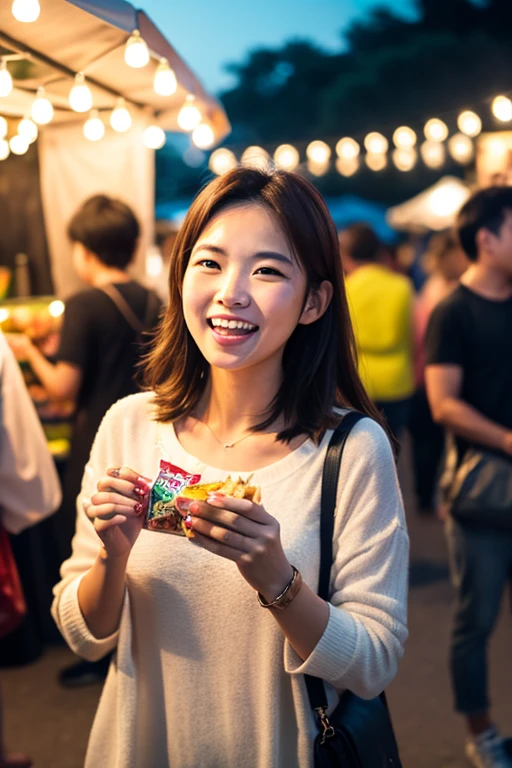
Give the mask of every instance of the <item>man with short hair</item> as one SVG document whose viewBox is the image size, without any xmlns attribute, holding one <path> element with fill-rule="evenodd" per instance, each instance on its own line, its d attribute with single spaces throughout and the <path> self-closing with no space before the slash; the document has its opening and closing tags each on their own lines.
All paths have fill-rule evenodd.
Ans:
<svg viewBox="0 0 512 768">
<path fill-rule="evenodd" d="M 462 277 L 460 286 L 434 310 L 428 327 L 426 343 L 426 386 L 433 417 L 456 437 L 459 464 L 469 446 L 487 448 L 503 459 L 509 460 L 512 474 L 512 187 L 492 187 L 478 192 L 463 206 L 458 216 L 457 227 L 460 243 L 472 264 Z M 512 569 L 512 507 L 509 527 L 496 528 L 485 519 L 485 509 L 481 510 L 478 522 L 462 522 L 450 516 L 446 523 L 454 578 L 458 599 L 451 648 L 451 672 L 456 710 L 465 717 L 469 733 L 466 745 L 466 755 L 474 768 L 512 768 L 512 760 L 506 753 L 504 743 L 491 719 L 488 694 L 487 645 L 499 613 L 502 596 Z"/>
</svg>

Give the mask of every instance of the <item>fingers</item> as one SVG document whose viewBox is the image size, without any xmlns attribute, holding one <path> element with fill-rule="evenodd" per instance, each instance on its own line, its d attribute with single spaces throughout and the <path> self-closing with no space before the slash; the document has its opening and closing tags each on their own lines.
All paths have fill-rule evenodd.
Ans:
<svg viewBox="0 0 512 768">
<path fill-rule="evenodd" d="M 110 468 L 107 471 L 108 477 L 117 478 L 130 482 L 134 485 L 141 484 L 141 485 L 145 484 L 149 486 L 152 482 L 150 478 L 142 476 L 137 472 L 126 466 Z"/>
<path fill-rule="evenodd" d="M 261 531 L 261 525 L 238 514 L 222 508 L 217 508 L 205 502 L 200 502 L 178 497 L 176 500 L 176 505 L 178 510 L 183 517 L 194 516 L 190 519 L 204 519 L 223 527 L 239 533 L 247 537 L 257 538 Z"/>
<path fill-rule="evenodd" d="M 254 539 L 228 528 L 215 524 L 208 520 L 193 516 L 190 521 L 190 527 L 195 534 L 199 534 L 204 538 L 208 538 L 211 542 L 212 540 L 223 549 L 229 549 L 236 550 L 239 556 L 243 553 L 251 550 L 254 542 Z"/>
<path fill-rule="evenodd" d="M 242 561 L 246 552 L 239 550 L 201 534 L 194 526 L 195 537 L 189 540 L 191 544 L 198 546 L 212 553 L 235 562 Z"/>
<path fill-rule="evenodd" d="M 98 481 L 97 488 L 99 492 L 114 492 L 130 499 L 141 500 L 150 493 L 150 487 L 140 477 L 135 484 L 130 481 L 119 478 L 112 477 L 107 475 Z"/>
<path fill-rule="evenodd" d="M 272 523 L 273 519 L 260 504 L 257 504 L 247 499 L 239 499 L 224 495 L 220 493 L 215 492 L 208 495 L 207 504 L 212 507 L 229 511 L 259 524 L 267 524 Z"/>
<path fill-rule="evenodd" d="M 87 510 L 87 515 L 92 522 L 96 519 L 112 520 L 116 515 L 122 515 L 124 519 L 139 517 L 144 513 L 144 505 L 140 502 L 136 502 L 132 505 L 113 503 L 105 501 L 105 503 L 99 504 L 92 503 Z"/>
</svg>

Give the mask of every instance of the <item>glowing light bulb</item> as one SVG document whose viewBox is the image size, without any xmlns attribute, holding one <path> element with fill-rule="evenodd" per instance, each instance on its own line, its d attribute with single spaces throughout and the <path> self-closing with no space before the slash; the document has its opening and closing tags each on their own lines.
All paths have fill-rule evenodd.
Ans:
<svg viewBox="0 0 512 768">
<path fill-rule="evenodd" d="M 149 51 L 147 46 L 140 34 L 139 30 L 135 29 L 126 44 L 125 49 L 124 58 L 127 65 L 133 68 L 141 68 L 147 65 L 150 59 Z"/>
<path fill-rule="evenodd" d="M 54 113 L 53 105 L 45 95 L 44 87 L 39 87 L 36 98 L 32 105 L 31 116 L 35 123 L 42 125 L 49 123 L 53 117 Z"/>
<path fill-rule="evenodd" d="M 65 306 L 63 302 L 59 300 L 54 300 L 49 304 L 48 309 L 50 316 L 55 318 L 59 317 L 63 314 L 65 310 Z"/>
<path fill-rule="evenodd" d="M 1 116 L 0 117 L 0 139 L 4 138 L 7 134 L 8 128 L 8 124 L 5 118 Z"/>
<path fill-rule="evenodd" d="M 307 168 L 309 173 L 316 177 L 322 177 L 328 172 L 330 164 L 328 160 L 324 162 L 318 162 L 314 160 L 308 159 L 307 164 Z"/>
<path fill-rule="evenodd" d="M 415 131 L 411 128 L 407 126 L 401 126 L 394 131 L 393 136 L 393 143 L 397 149 L 408 149 L 412 148 L 416 145 L 417 139 Z"/>
<path fill-rule="evenodd" d="M 12 7 L 12 13 L 15 19 L 20 22 L 29 23 L 36 21 L 40 14 L 40 6 L 38 0 L 14 0 Z"/>
<path fill-rule="evenodd" d="M 177 80 L 174 70 L 170 67 L 166 58 L 162 58 L 156 70 L 154 78 L 154 89 L 156 93 L 162 96 L 169 96 L 174 94 L 177 89 Z"/>
<path fill-rule="evenodd" d="M 237 167 L 237 163 L 235 155 L 231 151 L 226 148 L 219 148 L 212 153 L 209 160 L 209 167 L 212 172 L 220 176 Z"/>
<path fill-rule="evenodd" d="M 243 153 L 241 157 L 241 164 L 245 167 L 257 170 L 268 171 L 270 166 L 270 157 L 267 151 L 261 147 L 257 146 L 249 146 Z"/>
<path fill-rule="evenodd" d="M 85 138 L 91 141 L 97 141 L 103 138 L 105 131 L 105 127 L 103 122 L 100 117 L 97 109 L 92 109 L 88 119 L 84 124 L 83 130 Z"/>
<path fill-rule="evenodd" d="M 93 102 L 92 94 L 88 86 L 85 82 L 84 73 L 78 72 L 75 77 L 74 84 L 69 95 L 69 104 L 74 111 L 80 113 L 89 111 L 91 109 Z"/>
<path fill-rule="evenodd" d="M 0 161 L 4 160 L 9 156 L 10 152 L 9 142 L 8 141 L 4 139 L 0 139 Z"/>
<path fill-rule="evenodd" d="M 441 142 L 445 140 L 449 133 L 447 125 L 441 120 L 437 118 L 433 118 L 428 120 L 424 127 L 424 132 L 425 136 L 428 141 Z"/>
<path fill-rule="evenodd" d="M 38 129 L 36 124 L 31 118 L 25 117 L 19 122 L 18 127 L 18 134 L 24 138 L 30 144 L 34 142 L 37 138 L 38 134 Z"/>
<path fill-rule="evenodd" d="M 494 116 L 501 122 L 507 122 L 512 120 L 512 101 L 507 97 L 500 95 L 493 100 L 491 108 Z"/>
<path fill-rule="evenodd" d="M 195 104 L 195 97 L 190 93 L 186 98 L 185 102 L 180 111 L 177 118 L 178 124 L 183 131 L 193 131 L 201 121 L 202 117 L 201 112 Z"/>
<path fill-rule="evenodd" d="M 382 152 L 376 153 L 368 152 L 365 157 L 365 162 L 369 169 L 375 172 L 378 172 L 385 169 L 387 165 L 387 158 L 386 154 Z"/>
<path fill-rule="evenodd" d="M 276 148 L 273 156 L 276 166 L 283 170 L 292 171 L 299 165 L 300 157 L 298 150 L 292 145 L 288 144 L 283 144 Z"/>
<path fill-rule="evenodd" d="M 7 68 L 5 60 L 0 61 L 0 97 L 7 97 L 11 92 L 13 87 L 13 83 L 11 75 Z"/>
<path fill-rule="evenodd" d="M 420 145 L 420 152 L 421 156 L 426 166 L 433 169 L 439 169 L 444 164 L 446 156 L 446 150 L 444 144 L 437 141 L 427 140 Z"/>
<path fill-rule="evenodd" d="M 22 155 L 26 153 L 28 149 L 29 145 L 28 141 L 23 137 L 18 134 L 10 139 L 9 143 L 10 149 L 14 154 L 18 155 Z"/>
<path fill-rule="evenodd" d="M 110 116 L 110 124 L 113 129 L 118 132 L 126 132 L 132 126 L 132 119 L 130 113 L 126 107 L 125 102 L 123 98 L 117 98 L 116 105 Z"/>
<path fill-rule="evenodd" d="M 310 143 L 306 149 L 306 157 L 313 163 L 320 165 L 327 164 L 331 156 L 331 149 L 325 142 L 316 140 Z"/>
<path fill-rule="evenodd" d="M 365 137 L 364 141 L 364 145 L 367 151 L 371 155 L 377 155 L 386 153 L 388 149 L 389 144 L 386 138 L 381 134 L 377 132 L 371 132 Z"/>
<path fill-rule="evenodd" d="M 5 308 L 0 308 L 0 323 L 2 323 L 6 321 L 10 316 L 10 315 L 9 311 Z"/>
<path fill-rule="evenodd" d="M 359 170 L 360 164 L 360 160 L 358 156 L 353 157 L 338 157 L 336 161 L 336 169 L 340 175 L 348 178 L 352 176 Z"/>
<path fill-rule="evenodd" d="M 192 131 L 192 140 L 196 147 L 203 149 L 208 149 L 215 143 L 215 137 L 212 127 L 207 123 L 201 123 Z"/>
<path fill-rule="evenodd" d="M 360 147 L 357 141 L 352 138 L 348 137 L 344 137 L 337 142 L 336 147 L 336 152 L 339 158 L 345 160 L 350 160 L 358 157 L 360 153 Z"/>
<path fill-rule="evenodd" d="M 468 110 L 461 113 L 458 118 L 457 124 L 460 131 L 470 137 L 475 137 L 480 134 L 482 127 L 482 122 L 479 116 L 473 111 Z"/>
<path fill-rule="evenodd" d="M 448 142 L 448 147 L 450 154 L 454 160 L 462 164 L 467 164 L 473 159 L 474 153 L 474 145 L 470 137 L 462 133 L 457 133 L 450 138 Z"/>
<path fill-rule="evenodd" d="M 410 147 L 401 147 L 396 149 L 395 149 L 392 156 L 393 162 L 398 170 L 405 172 L 411 171 L 417 161 L 417 153 L 415 149 Z"/>
<path fill-rule="evenodd" d="M 143 139 L 144 143 L 147 148 L 157 150 L 164 146 L 166 139 L 165 133 L 161 127 L 154 125 L 150 125 L 145 129 Z"/>
</svg>

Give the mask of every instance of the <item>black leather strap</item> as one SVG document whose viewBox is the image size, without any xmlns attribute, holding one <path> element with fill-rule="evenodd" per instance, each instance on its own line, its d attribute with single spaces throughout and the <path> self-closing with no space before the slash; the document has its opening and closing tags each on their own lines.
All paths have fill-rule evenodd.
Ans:
<svg viewBox="0 0 512 768">
<path fill-rule="evenodd" d="M 333 432 L 327 451 L 323 469 L 321 496 L 320 525 L 320 564 L 318 594 L 321 598 L 327 601 L 329 597 L 329 587 L 333 556 L 332 545 L 333 537 L 338 485 L 342 456 L 348 435 L 357 422 L 365 418 L 364 414 L 354 411 L 349 411 L 343 418 L 340 424 Z M 323 682 L 320 678 L 304 675 L 310 704 L 313 710 L 327 706 L 327 699 Z"/>
</svg>

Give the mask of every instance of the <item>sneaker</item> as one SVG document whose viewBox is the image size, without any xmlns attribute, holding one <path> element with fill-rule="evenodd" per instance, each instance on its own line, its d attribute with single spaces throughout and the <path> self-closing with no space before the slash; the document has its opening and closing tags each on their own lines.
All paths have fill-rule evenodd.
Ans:
<svg viewBox="0 0 512 768">
<path fill-rule="evenodd" d="M 496 728 L 492 727 L 477 736 L 468 738 L 465 749 L 466 756 L 471 765 L 475 768 L 512 768 L 512 759 L 507 756 L 504 743 Z"/>
</svg>

